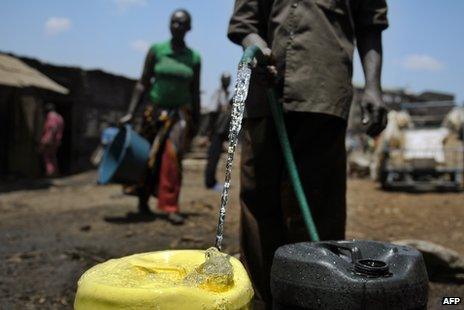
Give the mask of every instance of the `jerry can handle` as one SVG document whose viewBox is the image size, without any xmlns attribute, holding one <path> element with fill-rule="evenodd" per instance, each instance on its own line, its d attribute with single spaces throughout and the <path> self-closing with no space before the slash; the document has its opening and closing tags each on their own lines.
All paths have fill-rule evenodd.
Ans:
<svg viewBox="0 0 464 310">
<path fill-rule="evenodd" d="M 351 257 L 351 260 L 353 264 L 359 260 L 362 259 L 362 254 L 359 248 L 352 243 L 350 242 L 349 242 L 324 241 L 326 242 L 321 242 L 320 245 L 321 245 L 329 250 L 334 253 L 340 256 L 341 251 L 339 250 L 344 250 L 349 252 Z"/>
</svg>

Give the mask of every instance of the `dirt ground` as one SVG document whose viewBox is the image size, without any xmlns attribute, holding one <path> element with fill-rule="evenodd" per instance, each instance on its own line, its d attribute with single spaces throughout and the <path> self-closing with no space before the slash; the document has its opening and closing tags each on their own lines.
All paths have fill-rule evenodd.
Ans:
<svg viewBox="0 0 464 310">
<path fill-rule="evenodd" d="M 134 253 L 174 248 L 207 248 L 213 245 L 220 194 L 203 189 L 203 178 L 204 160 L 189 159 L 184 162 L 185 177 L 181 201 L 183 212 L 188 218 L 184 226 L 173 226 L 161 217 L 132 222 L 126 218 L 126 212 L 135 211 L 136 198 L 122 195 L 120 186 L 115 185 L 102 187 L 95 184 L 96 172 L 90 172 L 66 178 L 55 180 L 49 184 L 45 182 L 1 182 L 0 188 L 0 309 L 64 309 L 72 307 L 77 280 L 86 269 L 109 258 L 123 256 Z M 347 238 L 386 240 L 413 239 L 427 240 L 440 244 L 464 254 L 464 194 L 450 193 L 435 193 L 419 194 L 384 192 L 369 180 L 349 180 Z M 225 251 L 235 255 L 238 251 L 238 169 L 235 168 L 224 243 Z M 431 283 L 429 309 L 439 308 L 443 296 L 464 297 L 464 285 L 448 283 Z"/>
</svg>

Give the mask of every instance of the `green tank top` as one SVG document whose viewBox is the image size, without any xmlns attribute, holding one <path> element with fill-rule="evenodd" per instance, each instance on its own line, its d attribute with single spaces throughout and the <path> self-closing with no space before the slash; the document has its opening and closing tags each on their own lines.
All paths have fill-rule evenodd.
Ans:
<svg viewBox="0 0 464 310">
<path fill-rule="evenodd" d="M 155 79 L 150 92 L 150 98 L 154 105 L 165 108 L 173 108 L 191 104 L 192 100 L 191 85 L 194 73 L 194 68 L 201 63 L 200 55 L 196 52 L 189 48 L 186 48 L 181 52 L 174 53 L 171 47 L 170 40 L 159 44 L 155 44 L 150 48 L 155 56 L 155 63 L 154 67 Z"/>
</svg>

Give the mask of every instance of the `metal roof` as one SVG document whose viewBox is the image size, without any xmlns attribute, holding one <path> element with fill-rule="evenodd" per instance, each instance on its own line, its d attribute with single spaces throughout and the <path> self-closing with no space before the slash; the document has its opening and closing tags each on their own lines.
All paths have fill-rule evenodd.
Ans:
<svg viewBox="0 0 464 310">
<path fill-rule="evenodd" d="M 30 67 L 20 60 L 14 57 L 0 53 L 0 85 L 3 85 L 22 88 L 25 87 L 35 87 L 52 91 L 63 94 L 69 93 L 68 89 L 65 88 L 35 69 Z"/>
</svg>

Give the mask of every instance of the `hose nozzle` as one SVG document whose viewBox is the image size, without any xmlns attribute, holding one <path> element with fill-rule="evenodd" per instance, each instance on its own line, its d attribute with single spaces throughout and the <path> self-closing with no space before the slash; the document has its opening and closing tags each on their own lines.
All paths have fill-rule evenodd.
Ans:
<svg viewBox="0 0 464 310">
<path fill-rule="evenodd" d="M 255 58 L 259 61 L 259 57 L 260 59 L 262 57 L 262 53 L 260 48 L 258 46 L 254 45 L 250 46 L 251 47 L 246 48 L 241 59 L 240 63 L 243 64 L 252 65 Z"/>
</svg>

